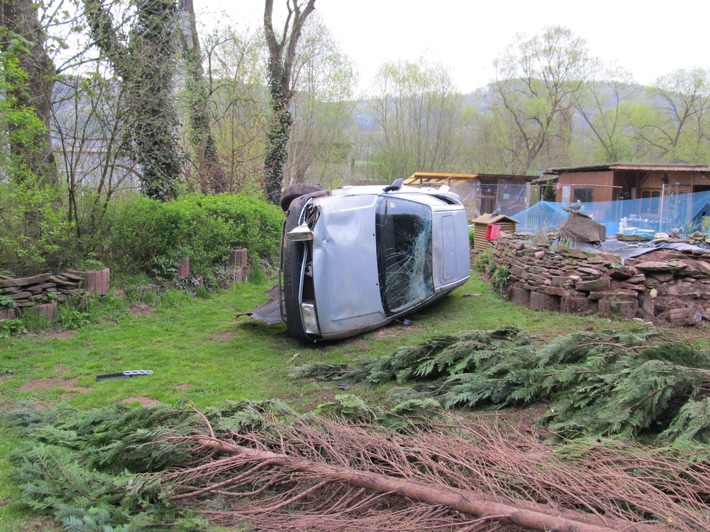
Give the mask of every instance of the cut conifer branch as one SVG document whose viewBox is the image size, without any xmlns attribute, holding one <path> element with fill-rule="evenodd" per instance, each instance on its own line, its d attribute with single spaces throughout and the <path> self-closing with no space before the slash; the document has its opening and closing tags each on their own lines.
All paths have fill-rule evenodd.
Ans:
<svg viewBox="0 0 710 532">
<path fill-rule="evenodd" d="M 422 503 L 446 507 L 456 511 L 523 527 L 534 530 L 569 532 L 598 532 L 615 529 L 609 520 L 598 525 L 587 522 L 592 516 L 579 517 L 575 520 L 566 517 L 518 507 L 493 501 L 473 492 L 440 485 L 428 484 L 345 468 L 277 454 L 269 451 L 257 450 L 214 439 L 203 437 L 198 442 L 204 447 L 222 453 L 240 456 L 246 462 L 278 466 L 287 470 L 312 474 L 323 480 L 311 488 L 288 500 L 269 509 L 273 511 L 292 503 L 329 483 L 343 483 L 351 486 L 385 494 L 392 494 Z M 641 530 L 647 528 L 627 524 L 622 527 L 627 531 Z"/>
</svg>

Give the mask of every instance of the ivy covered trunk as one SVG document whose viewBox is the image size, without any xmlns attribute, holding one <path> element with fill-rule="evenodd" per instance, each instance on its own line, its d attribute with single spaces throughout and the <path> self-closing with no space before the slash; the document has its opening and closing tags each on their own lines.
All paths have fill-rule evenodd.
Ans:
<svg viewBox="0 0 710 532">
<path fill-rule="evenodd" d="M 208 91 L 205 83 L 202 62 L 203 57 L 197 32 L 193 0 L 185 0 L 178 5 L 182 21 L 178 25 L 182 42 L 182 54 L 186 69 L 185 89 L 189 104 L 189 128 L 190 142 L 195 153 L 199 180 L 203 194 L 222 193 L 228 190 L 227 181 L 224 170 L 220 164 L 218 153 L 210 127 L 209 98 Z"/>
<path fill-rule="evenodd" d="M 12 119 L 8 121 L 9 143 L 12 154 L 18 165 L 33 173 L 43 183 L 56 184 L 58 177 L 55 159 L 51 147 L 51 139 L 49 126 L 52 113 L 52 93 L 56 76 L 56 67 L 43 46 L 47 38 L 39 20 L 37 4 L 29 0 L 16 0 L 8 2 L 0 2 L 1 27 L 7 28 L 0 37 L 0 50 L 9 55 L 3 59 L 3 74 L 8 85 L 3 87 L 5 104 L 12 106 L 19 112 L 26 113 L 28 109 L 32 109 L 43 126 L 32 130 L 26 127 L 26 119 L 18 122 Z M 24 174 L 18 173 L 16 177 Z"/>
<path fill-rule="evenodd" d="M 175 45 L 176 5 L 172 0 L 142 0 L 136 3 L 136 14 L 135 23 L 126 35 L 115 26 L 108 7 L 99 0 L 83 0 L 92 38 L 99 49 L 110 61 L 113 68 L 126 88 L 126 134 L 132 157 L 141 167 L 141 190 L 147 197 L 165 201 L 175 196 L 181 162 L 176 133 L 178 122 L 172 91 L 175 66 Z"/>
<path fill-rule="evenodd" d="M 289 107 L 289 98 L 277 83 L 271 82 L 272 98 L 272 114 L 268 137 L 267 153 L 265 160 L 265 190 L 268 200 L 278 205 L 283 181 L 284 167 L 287 160 L 287 146 L 293 119 Z"/>
<path fill-rule="evenodd" d="M 284 169 L 287 159 L 287 145 L 293 120 L 289 107 L 293 94 L 291 74 L 295 60 L 297 44 L 305 21 L 315 8 L 315 0 L 308 0 L 304 6 L 299 0 L 287 0 L 288 14 L 280 40 L 275 34 L 272 21 L 273 9 L 273 0 L 265 0 L 264 21 L 265 36 L 269 52 L 269 83 L 271 99 L 272 113 L 267 142 L 267 150 L 264 167 L 265 177 L 264 190 L 268 200 L 279 205 Z"/>
</svg>

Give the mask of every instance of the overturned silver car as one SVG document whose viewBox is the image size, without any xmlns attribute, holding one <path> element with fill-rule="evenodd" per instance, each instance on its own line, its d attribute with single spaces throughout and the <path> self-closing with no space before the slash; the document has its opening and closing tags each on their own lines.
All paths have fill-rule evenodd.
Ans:
<svg viewBox="0 0 710 532">
<path fill-rule="evenodd" d="M 293 337 L 308 341 L 341 339 L 380 327 L 432 303 L 466 281 L 470 274 L 469 238 L 466 212 L 458 196 L 444 187 L 439 189 L 406 187 L 399 179 L 389 186 L 346 186 L 330 191 L 301 186 L 285 189 L 281 203 L 286 213 L 282 242 L 279 300 L 281 317 Z"/>
</svg>

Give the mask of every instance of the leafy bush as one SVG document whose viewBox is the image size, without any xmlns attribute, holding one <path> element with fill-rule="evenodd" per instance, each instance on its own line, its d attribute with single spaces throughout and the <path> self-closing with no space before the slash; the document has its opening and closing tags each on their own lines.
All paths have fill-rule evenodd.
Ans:
<svg viewBox="0 0 710 532">
<path fill-rule="evenodd" d="M 110 229 L 109 243 L 106 250 L 105 261 L 122 272 L 133 274 L 144 272 L 169 277 L 179 258 L 189 257 L 192 271 L 198 274 L 204 274 L 226 263 L 231 250 L 239 246 L 248 248 L 252 261 L 265 260 L 273 264 L 278 260 L 283 213 L 277 207 L 244 195 L 227 195 L 207 196 L 189 193 L 168 204 L 136 196 L 127 197 L 110 203 L 107 215 L 107 225 Z"/>
<path fill-rule="evenodd" d="M 79 311 L 75 308 L 62 305 L 58 310 L 58 315 L 57 326 L 59 330 L 74 330 L 79 329 L 90 323 L 88 319 L 88 313 Z"/>
<path fill-rule="evenodd" d="M 14 335 L 19 335 L 23 334 L 27 332 L 23 321 L 18 319 L 11 319 L 7 320 L 0 320 L 0 339 L 5 338 Z"/>
<path fill-rule="evenodd" d="M 473 262 L 473 266 L 474 270 L 480 274 L 486 275 L 491 273 L 495 269 L 496 265 L 493 259 L 493 253 L 492 249 L 487 249 L 482 251 L 474 258 Z"/>
<path fill-rule="evenodd" d="M 52 303 L 57 301 L 58 299 L 58 293 L 56 292 L 47 292 L 47 293 L 43 295 L 41 299 L 41 303 Z"/>
<path fill-rule="evenodd" d="M 83 293 L 79 292 L 70 296 L 58 309 L 58 328 L 63 330 L 78 329 L 90 323 L 98 323 L 104 320 L 111 320 L 116 321 L 126 314 L 129 305 L 126 299 L 110 293 L 100 297 L 94 292 Z"/>
<path fill-rule="evenodd" d="M 56 269 L 63 264 L 71 248 L 71 226 L 57 207 L 60 188 L 51 184 L 55 180 L 49 165 L 37 164 L 47 153 L 46 128 L 33 108 L 25 105 L 18 100 L 17 93 L 29 90 L 27 73 L 22 67 L 17 57 L 28 52 L 26 39 L 6 38 L 0 58 L 0 167 L 0 270 L 16 275 L 30 274 L 39 270 Z"/>
<path fill-rule="evenodd" d="M 106 267 L 103 262 L 95 259 L 84 259 L 77 264 L 77 269 L 84 271 L 98 271 L 102 270 Z"/>
<path fill-rule="evenodd" d="M 45 314 L 39 312 L 39 310 L 35 307 L 30 307 L 25 309 L 22 313 L 20 320 L 23 324 L 25 331 L 32 333 L 38 333 L 49 329 L 53 326 L 50 320 Z"/>
<path fill-rule="evenodd" d="M 2 215 L 2 222 L 0 226 L 0 268 L 17 276 L 27 275 L 52 269 L 60 269 L 69 263 L 72 247 L 71 239 L 74 234 L 57 205 L 59 195 L 56 188 L 42 183 L 35 176 L 29 175 L 24 181 L 19 183 L 0 183 L 0 211 Z"/>
<path fill-rule="evenodd" d="M 498 266 L 494 271 L 491 277 L 491 284 L 494 290 L 500 293 L 503 288 L 507 283 L 510 276 L 510 273 L 508 268 L 504 266 Z"/>
<path fill-rule="evenodd" d="M 8 296 L 0 295 L 0 309 L 10 309 L 14 307 L 15 305 L 15 300 Z"/>
</svg>

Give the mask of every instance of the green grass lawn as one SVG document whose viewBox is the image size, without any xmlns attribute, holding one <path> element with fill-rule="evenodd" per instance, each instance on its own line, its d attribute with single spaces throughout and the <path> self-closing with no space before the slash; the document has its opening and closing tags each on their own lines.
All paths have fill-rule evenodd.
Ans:
<svg viewBox="0 0 710 532">
<path fill-rule="evenodd" d="M 236 312 L 252 308 L 266 300 L 264 292 L 270 285 L 241 284 L 207 299 L 193 298 L 186 294 L 178 293 L 152 312 L 136 312 L 113 321 L 88 326 L 73 332 L 35 334 L 0 341 L 0 409 L 9 410 L 21 402 L 52 405 L 64 402 L 82 410 L 123 401 L 137 404 L 154 402 L 183 403 L 201 408 L 228 400 L 282 398 L 296 410 L 307 411 L 339 393 L 333 383 L 292 379 L 287 376 L 290 367 L 311 362 L 343 363 L 372 358 L 390 353 L 399 346 L 418 343 L 435 335 L 475 329 L 491 329 L 506 325 L 518 325 L 544 343 L 557 336 L 579 330 L 636 330 L 646 327 L 640 323 L 530 311 L 500 299 L 490 291 L 487 283 L 473 278 L 440 303 L 411 317 L 413 326 L 396 325 L 337 343 L 304 345 L 287 336 L 284 325 L 268 326 L 235 316 Z M 19 503 L 18 490 L 9 477 L 10 454 L 19 444 L 19 434 L 3 423 L 0 428 L 0 530 L 28 530 L 33 519 Z M 706 329 L 663 331 L 673 339 L 697 341 L 707 347 L 710 336 Z M 153 375 L 96 382 L 96 375 L 148 368 Z M 369 387 L 356 385 L 349 391 L 372 401 L 384 400 L 386 387 Z"/>
</svg>

